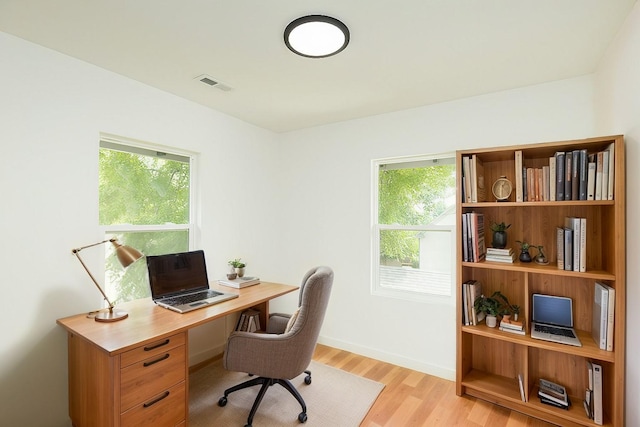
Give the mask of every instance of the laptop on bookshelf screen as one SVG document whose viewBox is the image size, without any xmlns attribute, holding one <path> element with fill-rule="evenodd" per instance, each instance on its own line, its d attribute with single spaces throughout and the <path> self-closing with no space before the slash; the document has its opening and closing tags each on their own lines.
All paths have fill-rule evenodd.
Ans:
<svg viewBox="0 0 640 427">
<path fill-rule="evenodd" d="M 157 305 L 180 313 L 184 313 L 238 297 L 237 294 L 221 292 L 209 289 L 209 285 L 204 254 L 202 250 L 146 257 L 152 299 Z"/>
<path fill-rule="evenodd" d="M 532 299 L 532 314 L 531 337 L 538 339 L 576 346 L 582 346 L 573 327 L 573 321 L 572 300 L 571 298 L 540 294 L 533 294 Z"/>
</svg>

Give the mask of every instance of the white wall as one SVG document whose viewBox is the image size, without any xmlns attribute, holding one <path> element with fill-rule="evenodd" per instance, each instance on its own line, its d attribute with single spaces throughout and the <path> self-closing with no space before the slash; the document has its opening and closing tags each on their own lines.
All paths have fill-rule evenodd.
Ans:
<svg viewBox="0 0 640 427">
<path fill-rule="evenodd" d="M 373 117 L 283 134 L 281 151 L 286 154 L 287 161 L 281 169 L 281 178 L 290 184 L 282 186 L 283 248 L 295 266 L 326 263 L 335 269 L 335 281 L 321 342 L 451 379 L 455 379 L 455 310 L 453 298 L 447 302 L 436 298 L 432 304 L 371 296 L 371 160 L 383 157 L 440 153 L 466 148 L 560 140 L 593 136 L 592 79 L 588 76 Z M 293 271 L 285 279 L 294 280 L 301 272 Z"/>
<path fill-rule="evenodd" d="M 635 240 L 640 234 L 640 225 L 636 219 L 640 216 L 640 170 L 637 166 L 640 162 L 640 60 L 640 4 L 636 3 L 635 7 L 604 58 L 596 75 L 596 104 L 599 121 L 598 132 L 611 133 L 620 133 L 625 135 L 626 160 L 627 170 L 626 178 L 627 214 L 627 253 L 627 301 L 626 314 L 627 333 L 626 410 L 626 426 L 640 426 L 640 405 L 637 404 L 640 393 L 640 366 L 637 362 L 640 351 L 640 335 L 636 328 L 640 323 L 640 311 L 635 308 L 640 298 L 640 288 L 637 281 L 640 276 L 640 259 L 634 247 Z"/>
<path fill-rule="evenodd" d="M 105 132 L 200 152 L 200 226 L 197 246 L 206 250 L 209 269 L 213 277 L 221 277 L 226 271 L 226 260 L 240 256 L 255 263 L 257 269 L 271 264 L 270 255 L 279 251 L 266 251 L 264 242 L 273 242 L 273 210 L 259 208 L 270 204 L 270 193 L 275 186 L 271 171 L 276 165 L 274 134 L 168 94 L 0 32 L 0 124 L 0 223 L 3 308 L 2 319 L 3 338 L 0 343 L 0 425 L 53 427 L 71 425 L 67 413 L 67 367 L 66 334 L 54 321 L 58 318 L 94 309 L 100 306 L 100 296 L 71 252 L 71 248 L 103 240 L 97 225 L 97 169 L 99 132 Z M 197 357 L 224 343 L 223 323 L 193 332 L 191 355 Z M 102 249 L 87 250 L 85 257 L 93 271 L 99 271 Z M 247 208 L 247 202 L 255 204 L 257 208 Z"/>
</svg>

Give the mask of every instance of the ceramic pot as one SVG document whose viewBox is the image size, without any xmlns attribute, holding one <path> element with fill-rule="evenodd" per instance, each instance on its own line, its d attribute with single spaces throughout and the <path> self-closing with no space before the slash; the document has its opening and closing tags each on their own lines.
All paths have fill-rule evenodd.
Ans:
<svg viewBox="0 0 640 427">
<path fill-rule="evenodd" d="M 506 231 L 495 231 L 493 234 L 492 247 L 495 248 L 502 249 L 506 247 L 507 243 L 507 235 Z"/>
<path fill-rule="evenodd" d="M 496 327 L 497 323 L 497 317 L 492 315 L 487 315 L 485 321 L 487 326 L 492 328 Z"/>
<path fill-rule="evenodd" d="M 532 262 L 532 259 L 528 251 L 529 250 L 522 250 L 519 257 L 520 262 L 527 263 L 528 263 Z"/>
<path fill-rule="evenodd" d="M 241 268 L 235 268 L 235 271 L 238 277 L 243 277 L 245 273 L 245 268 L 243 267 Z"/>
</svg>

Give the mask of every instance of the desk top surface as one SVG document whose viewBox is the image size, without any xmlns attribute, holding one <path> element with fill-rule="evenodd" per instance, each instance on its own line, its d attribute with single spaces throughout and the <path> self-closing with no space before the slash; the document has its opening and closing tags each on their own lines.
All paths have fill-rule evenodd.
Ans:
<svg viewBox="0 0 640 427">
<path fill-rule="evenodd" d="M 150 298 L 146 298 L 119 304 L 115 308 L 128 312 L 128 318 L 114 322 L 97 322 L 85 313 L 59 319 L 56 321 L 70 333 L 78 335 L 102 348 L 110 354 L 116 354 L 126 351 L 142 344 L 149 343 L 192 328 L 235 312 L 241 311 L 298 289 L 299 287 L 275 283 L 263 282 L 258 285 L 237 289 L 212 284 L 210 288 L 230 293 L 237 293 L 239 297 L 187 313 L 182 314 L 157 306 Z"/>
</svg>

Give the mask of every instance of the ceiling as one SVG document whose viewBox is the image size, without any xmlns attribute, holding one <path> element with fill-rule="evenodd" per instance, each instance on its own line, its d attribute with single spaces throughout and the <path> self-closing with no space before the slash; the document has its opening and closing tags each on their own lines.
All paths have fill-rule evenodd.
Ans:
<svg viewBox="0 0 640 427">
<path fill-rule="evenodd" d="M 426 105 L 592 73 L 637 0 L 402 0 L 394 2 L 387 0 L 230 0 L 0 0 L 0 31 L 12 34 L 275 132 L 282 132 Z M 283 45 L 283 32 L 288 22 L 307 14 L 325 14 L 342 20 L 352 32 L 349 46 L 338 55 L 318 60 L 296 56 Z M 207 75 L 232 89 L 226 91 L 203 84 L 195 77 Z"/>
</svg>

